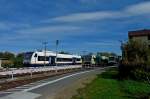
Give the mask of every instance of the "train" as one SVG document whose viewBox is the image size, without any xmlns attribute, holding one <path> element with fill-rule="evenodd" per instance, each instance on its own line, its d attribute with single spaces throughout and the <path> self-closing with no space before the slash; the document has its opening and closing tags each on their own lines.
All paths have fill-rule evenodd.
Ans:
<svg viewBox="0 0 150 99">
<path fill-rule="evenodd" d="M 82 62 L 83 66 L 90 66 L 88 65 L 93 66 L 106 66 L 108 63 L 108 58 L 104 56 L 96 55 L 86 55 L 82 56 Z"/>
<path fill-rule="evenodd" d="M 96 56 L 94 55 L 86 55 L 82 56 L 82 65 L 84 66 L 86 66 L 91 65 L 89 66 L 94 65 L 96 64 L 95 58 L 96 60 Z"/>
<path fill-rule="evenodd" d="M 46 51 L 42 50 L 44 51 L 40 51 L 28 52 L 24 53 L 24 57 L 23 62 L 24 66 L 33 66 L 31 67 L 38 66 L 53 66 L 58 65 L 56 66 L 69 65 L 78 65 L 82 64 L 82 60 L 80 55 L 66 54 L 56 54 L 56 52 L 50 51 Z"/>
<path fill-rule="evenodd" d="M 93 66 L 103 66 L 116 65 L 120 63 L 118 62 L 122 59 L 121 58 L 120 56 L 110 56 L 106 57 L 108 56 L 94 55 L 86 55 L 82 56 L 82 62 L 83 66 L 90 66 L 88 65 Z"/>
<path fill-rule="evenodd" d="M 108 61 L 108 65 L 116 65 L 118 62 L 118 57 L 116 56 L 109 56 Z"/>
</svg>

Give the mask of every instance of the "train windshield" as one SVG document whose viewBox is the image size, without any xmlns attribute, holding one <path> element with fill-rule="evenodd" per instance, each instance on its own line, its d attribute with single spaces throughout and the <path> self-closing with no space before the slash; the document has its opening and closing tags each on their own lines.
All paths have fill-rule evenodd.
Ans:
<svg viewBox="0 0 150 99">
<path fill-rule="evenodd" d="M 33 52 L 29 52 L 24 54 L 24 59 L 28 60 L 29 58 L 30 60 L 33 54 Z"/>
<path fill-rule="evenodd" d="M 111 60 L 115 60 L 115 57 L 109 57 L 110 62 Z"/>
</svg>

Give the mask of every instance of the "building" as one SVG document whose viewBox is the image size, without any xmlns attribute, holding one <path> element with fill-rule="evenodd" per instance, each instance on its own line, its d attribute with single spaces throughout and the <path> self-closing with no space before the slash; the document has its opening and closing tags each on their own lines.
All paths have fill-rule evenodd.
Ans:
<svg viewBox="0 0 150 99">
<path fill-rule="evenodd" d="M 150 29 L 144 29 L 142 30 L 130 31 L 128 32 L 128 36 L 130 40 L 135 40 L 147 43 L 150 48 Z"/>
<path fill-rule="evenodd" d="M 5 58 L 0 58 L 0 69 L 4 67 L 1 66 L 7 63 L 11 63 L 7 61 L 9 60 Z"/>
</svg>

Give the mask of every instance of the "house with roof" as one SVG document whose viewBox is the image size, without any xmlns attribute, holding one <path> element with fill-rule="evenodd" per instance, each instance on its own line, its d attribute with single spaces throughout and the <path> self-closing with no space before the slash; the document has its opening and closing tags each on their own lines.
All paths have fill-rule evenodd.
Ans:
<svg viewBox="0 0 150 99">
<path fill-rule="evenodd" d="M 147 43 L 150 49 L 150 29 L 143 29 L 143 30 L 129 31 L 128 34 L 129 40 L 137 40 L 138 41 Z"/>
</svg>

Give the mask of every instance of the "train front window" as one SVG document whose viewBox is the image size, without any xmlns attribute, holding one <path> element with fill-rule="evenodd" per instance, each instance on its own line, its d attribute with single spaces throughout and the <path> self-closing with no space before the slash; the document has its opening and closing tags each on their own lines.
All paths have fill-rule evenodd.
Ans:
<svg viewBox="0 0 150 99">
<path fill-rule="evenodd" d="M 109 60 L 115 60 L 115 58 L 114 57 L 110 57 Z"/>
<path fill-rule="evenodd" d="M 24 58 L 28 60 L 29 58 L 30 60 L 33 54 L 33 52 L 28 52 L 30 53 L 25 53 Z"/>
<path fill-rule="evenodd" d="M 35 54 L 34 57 L 37 57 L 37 54 Z"/>
<path fill-rule="evenodd" d="M 81 59 L 79 58 L 77 58 L 77 61 L 81 61 Z"/>
</svg>

